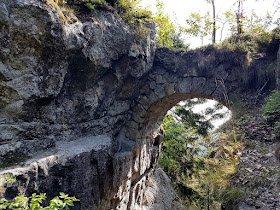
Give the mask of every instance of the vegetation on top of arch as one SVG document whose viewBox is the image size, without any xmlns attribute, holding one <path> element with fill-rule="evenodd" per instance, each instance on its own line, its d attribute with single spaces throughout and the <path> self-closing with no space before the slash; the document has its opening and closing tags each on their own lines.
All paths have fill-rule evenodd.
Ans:
<svg viewBox="0 0 280 210">
<path fill-rule="evenodd" d="M 277 53 L 279 47 L 280 41 L 280 28 L 277 28 L 273 30 L 268 32 L 264 32 L 257 34 L 250 33 L 234 34 L 230 37 L 224 40 L 224 41 L 217 45 L 219 49 L 220 48 L 227 48 L 233 51 L 243 52 L 248 53 L 248 52 L 256 54 L 257 53 L 266 53 L 273 54 Z"/>
<path fill-rule="evenodd" d="M 151 11 L 141 8 L 138 1 L 125 0 L 46 0 L 47 4 L 53 8 L 55 8 L 63 24 L 68 23 L 72 23 L 78 21 L 74 13 L 78 13 L 89 12 L 96 9 L 99 9 L 111 11 L 116 11 L 120 16 L 130 27 L 135 37 L 135 41 L 141 42 L 142 39 L 146 37 L 149 30 L 145 25 L 145 23 L 149 23 L 153 20 Z"/>
<path fill-rule="evenodd" d="M 127 23 L 132 24 L 144 23 L 148 21 L 151 21 L 152 15 L 151 11 L 144 9 L 140 8 L 138 1 L 122 0 L 63 0 L 64 4 L 75 6 L 78 6 L 86 8 L 90 10 L 99 9 L 104 9 L 111 10 L 115 9 L 118 13 Z"/>
</svg>

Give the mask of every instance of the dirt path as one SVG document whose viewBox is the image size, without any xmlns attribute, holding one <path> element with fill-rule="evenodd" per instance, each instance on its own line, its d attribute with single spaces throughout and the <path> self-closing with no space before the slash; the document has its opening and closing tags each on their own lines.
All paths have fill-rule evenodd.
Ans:
<svg viewBox="0 0 280 210">
<path fill-rule="evenodd" d="M 245 146 L 241 155 L 238 173 L 233 180 L 234 185 L 245 192 L 245 199 L 244 203 L 240 204 L 238 209 L 242 210 L 257 209 L 271 210 L 274 209 L 280 209 L 280 163 L 275 156 L 275 149 L 280 142 L 277 144 L 274 134 L 273 129 L 265 120 L 262 115 L 262 109 L 261 109 L 263 102 L 256 103 L 254 100 L 254 104 L 250 104 L 247 106 L 254 106 L 254 108 L 249 109 L 248 116 L 240 121 L 245 125 L 242 125 L 245 132 Z"/>
</svg>

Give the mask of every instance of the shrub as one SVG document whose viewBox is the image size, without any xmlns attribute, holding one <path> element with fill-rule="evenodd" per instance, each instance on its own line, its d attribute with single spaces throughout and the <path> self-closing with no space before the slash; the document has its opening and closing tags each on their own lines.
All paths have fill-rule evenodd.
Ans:
<svg viewBox="0 0 280 210">
<path fill-rule="evenodd" d="M 279 121 L 275 123 L 274 128 L 275 133 L 276 137 L 280 138 L 280 121 Z"/>
<path fill-rule="evenodd" d="M 244 192 L 236 188 L 228 188 L 226 189 L 220 193 L 220 198 L 222 201 L 223 202 L 222 205 L 224 208 L 225 209 L 232 209 L 234 205 L 240 202 L 244 198 L 245 194 Z"/>
<path fill-rule="evenodd" d="M 267 120 L 272 123 L 277 123 L 275 122 L 280 121 L 280 91 L 278 90 L 276 91 L 275 91 L 267 98 L 267 102 L 263 107 L 263 113 L 266 117 Z"/>
<path fill-rule="evenodd" d="M 84 6 L 89 9 L 92 10 L 96 8 L 96 7 L 99 8 L 99 7 L 108 8 L 109 6 L 107 2 L 105 1 L 107 0 L 66 0 L 66 3 L 70 5 L 79 5 Z"/>
<path fill-rule="evenodd" d="M 0 209 L 10 209 L 31 210 L 37 210 L 41 209 L 48 210 L 53 210 L 57 209 L 62 210 L 70 210 L 69 206 L 74 206 L 73 202 L 78 201 L 80 200 L 74 197 L 70 197 L 66 194 L 61 192 L 59 197 L 57 196 L 51 200 L 49 205 L 47 207 L 43 207 L 41 206 L 42 202 L 46 199 L 46 193 L 38 195 L 34 192 L 31 197 L 26 197 L 22 195 L 18 196 L 13 200 L 9 201 L 5 199 L 0 199 Z"/>
<path fill-rule="evenodd" d="M 151 22 L 152 18 L 152 12 L 148 10 L 144 9 L 141 9 L 139 5 L 136 1 L 126 0 L 66 0 L 66 4 L 74 6 L 78 6 L 80 8 L 84 8 L 88 10 L 101 9 L 110 10 L 114 10 L 114 8 L 117 12 L 126 23 L 128 23 L 131 29 L 135 36 L 135 41 L 141 41 L 144 37 L 145 39 L 147 32 L 150 30 L 144 26 L 146 22 Z"/>
<path fill-rule="evenodd" d="M 125 0 L 113 0 L 111 4 L 116 9 L 118 13 L 124 21 L 128 23 L 134 34 L 134 39 L 140 43 L 140 42 L 147 37 L 147 33 L 149 30 L 146 26 L 145 28 L 145 23 L 148 23 L 152 21 L 152 13 L 151 11 L 140 8 L 139 4 L 135 1 Z"/>
<path fill-rule="evenodd" d="M 239 35 L 235 34 L 230 37 L 229 38 L 224 40 L 220 45 L 221 47 L 225 47 L 229 49 L 234 51 L 243 52 L 248 53 L 246 52 L 257 53 L 272 53 L 277 52 L 277 51 L 279 44 L 279 40 L 280 29 L 275 29 L 275 30 L 268 32 L 264 32 L 257 34 L 248 33 L 244 33 Z"/>
<path fill-rule="evenodd" d="M 278 91 L 274 91 L 267 99 L 267 103 L 263 106 L 263 113 L 269 123 L 271 123 L 274 127 L 275 133 L 277 137 L 280 137 L 280 90 L 276 90 Z"/>
<path fill-rule="evenodd" d="M 8 210 L 12 209 L 25 210 L 37 210 L 41 209 L 46 210 L 70 210 L 69 206 L 74 206 L 73 202 L 80 201 L 80 200 L 74 197 L 70 197 L 70 196 L 60 191 L 60 195 L 53 198 L 50 202 L 48 206 L 44 207 L 41 206 L 43 201 L 47 198 L 46 193 L 42 193 L 38 195 L 34 192 L 30 197 L 26 197 L 22 195 L 16 197 L 12 200 L 8 200 L 4 198 L 0 198 L 0 209 L 2 210 L 6 209 Z M 6 174 L 6 176 L 4 177 L 0 177 L 0 182 L 4 182 L 5 184 L 9 184 L 14 182 L 17 180 L 10 174 Z"/>
</svg>

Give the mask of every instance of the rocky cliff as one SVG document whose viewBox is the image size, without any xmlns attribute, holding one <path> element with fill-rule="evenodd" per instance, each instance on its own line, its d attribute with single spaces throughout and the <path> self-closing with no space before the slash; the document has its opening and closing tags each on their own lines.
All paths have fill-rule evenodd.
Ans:
<svg viewBox="0 0 280 210">
<path fill-rule="evenodd" d="M 153 25 L 146 38 L 141 44 L 137 44 L 130 29 L 115 12 L 96 10 L 78 18 L 74 23 L 62 23 L 58 8 L 52 8 L 46 2 L 38 0 L 5 0 L 0 3 L 0 33 L 1 39 L 0 56 L 0 163 L 2 170 L 1 175 L 11 173 L 17 180 L 10 186 L 1 186 L 1 196 L 12 198 L 19 194 L 29 195 L 34 192 L 46 192 L 50 198 L 62 191 L 76 196 L 82 200 L 76 205 L 76 209 L 135 209 L 141 205 L 144 189 L 156 158 L 157 152 L 152 154 L 148 144 L 135 146 L 122 135 L 121 128 L 130 118 L 133 100 L 143 82 L 139 78 L 143 77 L 151 69 L 155 51 Z M 153 157 L 153 164 L 149 160 Z"/>
<path fill-rule="evenodd" d="M 0 7 L 0 156 L 1 175 L 12 174 L 17 180 L 10 185 L 0 184 L 0 197 L 12 198 L 20 194 L 30 195 L 35 192 L 46 192 L 50 198 L 63 191 L 75 196 L 81 200 L 74 208 L 79 209 L 170 209 L 175 196 L 167 178 L 161 170 L 156 170 L 157 161 L 163 132 L 159 128 L 159 124 L 168 109 L 181 100 L 197 97 L 212 98 L 223 101 L 226 87 L 230 94 L 237 94 L 247 88 L 250 82 L 247 78 L 252 75 L 246 54 L 234 53 L 228 50 L 205 49 L 188 53 L 176 52 L 165 49 L 156 50 L 154 42 L 154 24 L 146 25 L 150 28 L 141 44 L 137 43 L 130 28 L 114 11 L 96 10 L 72 17 L 75 21 L 67 23 L 62 20 L 59 8 L 52 7 L 43 0 L 1 0 Z M 168 195 L 169 199 L 163 199 L 163 194 Z"/>
<path fill-rule="evenodd" d="M 276 75 L 277 89 L 280 89 L 280 46 L 279 48 L 277 58 L 277 66 Z"/>
</svg>

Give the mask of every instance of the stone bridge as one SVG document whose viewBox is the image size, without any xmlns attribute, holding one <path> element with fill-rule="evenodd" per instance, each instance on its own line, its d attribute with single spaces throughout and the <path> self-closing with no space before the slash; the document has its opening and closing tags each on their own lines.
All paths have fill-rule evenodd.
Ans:
<svg viewBox="0 0 280 210">
<path fill-rule="evenodd" d="M 231 95 L 238 95 L 248 88 L 249 80 L 248 59 L 246 54 L 238 53 L 225 49 L 216 49 L 211 47 L 203 49 L 186 52 L 175 52 L 166 48 L 156 50 L 155 60 L 152 68 L 146 76 L 138 94 L 133 103 L 132 116 L 131 121 L 127 124 L 128 129 L 133 131 L 129 139 L 142 138 L 149 129 L 159 127 L 167 111 L 181 101 L 194 98 L 205 98 L 217 100 L 227 106 L 230 106 L 230 99 Z"/>
<path fill-rule="evenodd" d="M 166 112 L 179 101 L 198 97 L 214 99 L 228 105 L 226 98 L 235 94 L 239 95 L 249 89 L 255 90 L 258 86 L 262 87 L 266 80 L 270 78 L 263 69 L 270 65 L 275 69 L 276 56 L 251 61 L 246 54 L 211 47 L 185 52 L 176 52 L 164 48 L 156 49 L 154 41 L 155 36 L 152 23 L 149 27 L 153 30 L 147 33 L 147 39 L 140 44 L 136 42 L 129 28 L 117 14 L 109 11 L 96 10 L 87 14 L 77 14 L 77 22 L 62 24 L 60 8 L 52 8 L 41 0 L 2 0 L 0 4 L 0 131 L 0 176 L 6 176 L 9 172 L 17 180 L 11 184 L 0 183 L 0 197 L 12 198 L 20 194 L 28 196 L 35 192 L 46 192 L 49 198 L 56 196 L 60 192 L 65 192 L 77 197 L 82 201 L 75 205 L 75 209 L 98 209 L 102 210 L 117 209 L 143 209 L 170 208 L 174 194 L 171 188 L 169 196 L 159 199 L 154 198 L 163 194 L 170 185 L 165 175 L 156 169 L 161 137 L 158 129 Z M 150 186 L 154 186 L 154 196 L 149 195 L 150 200 L 144 199 Z M 155 204 L 155 200 L 162 201 Z"/>
</svg>

